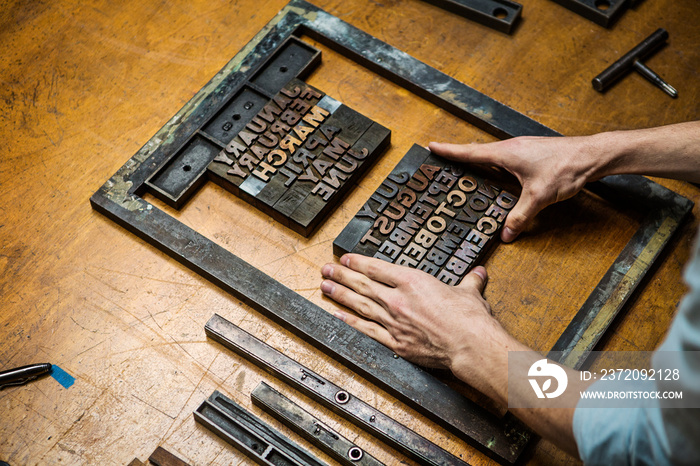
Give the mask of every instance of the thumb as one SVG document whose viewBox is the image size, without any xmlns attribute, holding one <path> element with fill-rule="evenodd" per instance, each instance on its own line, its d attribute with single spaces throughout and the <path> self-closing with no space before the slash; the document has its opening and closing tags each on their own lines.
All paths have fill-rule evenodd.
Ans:
<svg viewBox="0 0 700 466">
<path fill-rule="evenodd" d="M 483 294 L 484 289 L 488 280 L 488 275 L 486 269 L 482 266 L 477 266 L 465 276 L 463 280 L 459 283 L 458 287 L 474 288 L 478 291 L 480 295 Z"/>
<path fill-rule="evenodd" d="M 528 190 L 523 190 L 520 198 L 511 212 L 507 216 L 504 227 L 501 233 L 501 239 L 505 242 L 511 242 L 525 229 L 540 210 L 545 207 L 541 202 L 537 201 L 533 195 Z"/>
</svg>

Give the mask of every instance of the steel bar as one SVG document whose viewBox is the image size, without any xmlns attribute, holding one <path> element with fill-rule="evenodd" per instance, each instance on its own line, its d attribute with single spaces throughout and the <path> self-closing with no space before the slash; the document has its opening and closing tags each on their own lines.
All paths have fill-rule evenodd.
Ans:
<svg viewBox="0 0 700 466">
<path fill-rule="evenodd" d="M 423 0 L 439 7 L 504 33 L 510 34 L 521 15 L 522 9 L 522 5 L 518 3 L 507 0 Z"/>
<path fill-rule="evenodd" d="M 552 0 L 589 20 L 599 25 L 607 28 L 613 25 L 621 15 L 627 7 L 630 0 Z"/>
<path fill-rule="evenodd" d="M 302 436 L 316 445 L 339 462 L 347 466 L 379 466 L 383 464 L 365 451 L 312 415 L 264 382 L 260 383 L 251 393 L 253 404 L 261 408 Z"/>
<path fill-rule="evenodd" d="M 599 182 L 589 184 L 586 188 L 602 197 L 626 206 L 638 204 L 641 199 L 645 201 L 645 210 L 649 212 L 642 221 L 642 225 L 623 249 L 552 348 L 551 352 L 557 352 L 557 360 L 570 367 L 577 369 L 582 367 L 590 353 L 639 285 L 671 239 L 674 234 L 689 214 L 693 206 L 691 201 L 643 177 L 630 175 L 608 176 Z"/>
<path fill-rule="evenodd" d="M 535 136 L 559 136 L 557 132 L 503 104 L 465 84 L 456 80 L 401 51 L 301 0 L 293 0 L 290 5 L 298 6 L 305 4 L 313 9 L 314 19 L 310 21 L 305 18 L 300 24 L 298 34 L 307 35 L 362 65 L 430 102 L 448 111 L 481 129 L 499 138 L 530 135 Z"/>
<path fill-rule="evenodd" d="M 348 392 L 343 388 L 338 386 L 271 347 L 220 316 L 215 314 L 205 326 L 206 335 L 289 384 L 293 387 L 391 445 L 422 464 L 465 466 L 466 463 Z"/>
<path fill-rule="evenodd" d="M 210 429 L 220 437 L 244 453 L 259 464 L 270 466 L 321 466 L 325 464 L 292 441 L 216 390 L 208 400 L 204 401 L 194 413 L 195 420 Z"/>
</svg>

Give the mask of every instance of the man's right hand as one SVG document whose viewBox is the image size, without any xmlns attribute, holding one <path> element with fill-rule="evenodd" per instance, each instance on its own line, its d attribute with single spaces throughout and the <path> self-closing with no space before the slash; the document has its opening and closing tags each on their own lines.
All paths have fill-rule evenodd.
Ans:
<svg viewBox="0 0 700 466">
<path fill-rule="evenodd" d="M 522 193 L 518 202 L 508 216 L 500 238 L 507 243 L 514 240 L 529 224 L 538 212 L 550 204 L 572 197 L 588 182 L 595 181 L 607 175 L 622 174 L 636 174 L 656 176 L 700 182 L 700 121 L 695 121 L 647 129 L 601 133 L 589 136 L 567 137 L 520 137 L 492 143 L 480 144 L 453 144 L 430 142 L 429 149 L 438 155 L 456 161 L 502 167 L 518 179 L 522 187 Z"/>
<path fill-rule="evenodd" d="M 591 179 L 596 169 L 591 137 L 521 137 L 497 142 L 484 144 L 454 144 L 430 142 L 429 149 L 436 154 L 455 161 L 498 166 L 505 169 L 517 178 L 523 188 L 520 199 L 508 216 L 500 237 L 505 243 L 514 240 L 530 223 L 537 213 L 550 204 L 572 197 Z"/>
</svg>

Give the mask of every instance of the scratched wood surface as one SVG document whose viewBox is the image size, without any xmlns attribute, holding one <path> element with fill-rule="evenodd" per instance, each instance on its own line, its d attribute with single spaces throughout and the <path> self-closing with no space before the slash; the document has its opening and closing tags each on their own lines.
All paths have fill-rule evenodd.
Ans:
<svg viewBox="0 0 700 466">
<path fill-rule="evenodd" d="M 0 459 L 13 464 L 126 464 L 135 457 L 144 460 L 160 444 L 193 464 L 249 464 L 247 459 L 195 423 L 191 412 L 216 388 L 249 408 L 251 391 L 263 378 L 389 465 L 411 461 L 206 339 L 202 326 L 216 311 L 473 464 L 492 464 L 487 458 L 174 261 L 90 209 L 88 198 L 285 5 L 286 1 L 211 1 L 9 2 L 0 10 L 0 136 L 0 370 L 35 362 L 54 362 L 77 379 L 67 390 L 50 378 L 0 392 Z M 547 0 L 526 2 L 522 22 L 512 36 L 501 34 L 417 0 L 316 0 L 316 5 L 566 135 L 675 123 L 700 117 L 700 16 L 695 0 L 643 2 L 608 31 Z M 323 64 L 306 81 L 392 130 L 392 146 L 314 235 L 304 239 L 217 186 L 208 183 L 179 213 L 150 199 L 182 221 L 322 307 L 334 309 L 318 290 L 321 264 L 333 260 L 331 242 L 413 143 L 426 145 L 430 140 L 484 142 L 493 138 L 307 38 L 323 51 Z M 640 213 L 619 210 L 586 193 L 543 213 L 531 232 L 513 245 L 500 246 L 486 263 L 492 277 L 486 295 L 506 328 L 535 349 L 548 350 L 639 224 Z M 601 347 L 620 350 L 651 350 L 658 344 L 685 289 L 679 279 L 698 223 L 693 218 L 682 230 Z M 591 89 L 590 78 L 660 26 L 670 30 L 670 44 L 646 63 L 680 90 L 676 101 L 633 74 L 602 96 Z M 576 464 L 548 442 L 539 442 L 526 456 L 529 464 Z M 699 189 L 686 183 L 661 182 L 698 203 Z"/>
</svg>

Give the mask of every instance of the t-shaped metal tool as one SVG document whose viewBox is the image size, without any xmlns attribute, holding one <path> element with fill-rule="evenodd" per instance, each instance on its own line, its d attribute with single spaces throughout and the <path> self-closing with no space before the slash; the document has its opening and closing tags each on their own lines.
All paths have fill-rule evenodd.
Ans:
<svg viewBox="0 0 700 466">
<path fill-rule="evenodd" d="M 665 29 L 661 28 L 639 44 L 617 61 L 593 79 L 592 84 L 595 90 L 602 92 L 613 83 L 633 68 L 650 81 L 659 87 L 671 97 L 676 98 L 678 94 L 676 90 L 640 61 L 668 39 L 669 35 Z"/>
</svg>

